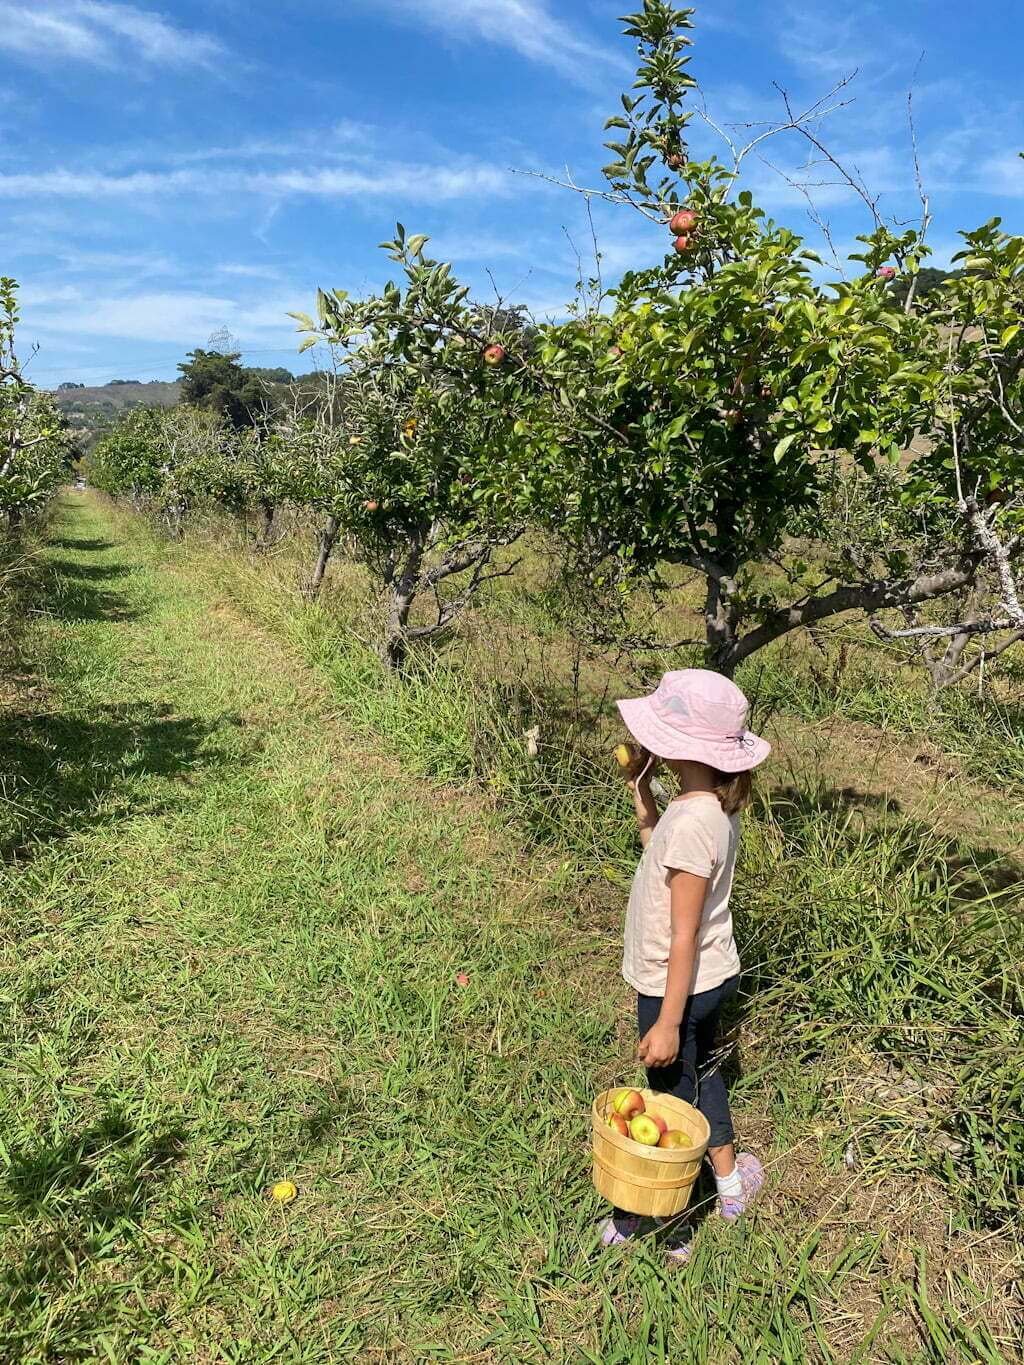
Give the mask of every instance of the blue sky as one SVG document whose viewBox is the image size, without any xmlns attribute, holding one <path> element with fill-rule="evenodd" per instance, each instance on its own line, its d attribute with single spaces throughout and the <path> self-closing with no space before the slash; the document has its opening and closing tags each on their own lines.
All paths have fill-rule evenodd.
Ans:
<svg viewBox="0 0 1024 1365">
<path fill-rule="evenodd" d="M 521 172 L 572 173 L 580 184 L 598 185 L 603 123 L 631 76 L 633 54 L 616 21 L 623 0 L 165 0 L 0 0 L 0 269 L 23 283 L 24 344 L 39 343 L 31 372 L 40 385 L 116 378 L 172 378 L 183 353 L 227 326 L 251 363 L 307 368 L 297 357 L 289 309 L 309 309 L 316 285 L 359 291 L 379 287 L 389 268 L 377 246 L 397 220 L 434 238 L 434 246 L 478 292 L 526 302 L 539 316 L 557 314 L 571 296 L 579 251 L 586 264 L 594 252 L 581 198 Z M 956 231 L 999 213 L 1014 231 L 1024 231 L 1024 99 L 1024 9 L 1018 0 L 905 0 L 889 6 L 858 0 L 714 0 L 698 7 L 694 65 L 711 115 L 725 128 L 780 116 L 777 80 L 801 107 L 857 68 L 850 104 L 829 118 L 826 141 L 882 195 L 882 210 L 907 219 L 918 212 L 906 115 L 906 92 L 913 80 L 921 162 L 935 215 L 932 238 L 940 264 L 956 249 Z M 807 146 L 790 135 L 748 162 L 748 181 L 772 215 L 817 238 L 802 196 L 778 174 L 822 180 L 821 170 L 801 171 Z M 623 208 L 599 205 L 594 216 L 607 278 L 660 257 L 666 244 L 661 232 Z M 844 189 L 825 184 L 814 195 L 842 252 L 866 226 L 864 211 Z M 693 125 L 701 152 L 716 144 L 711 130 Z"/>
</svg>

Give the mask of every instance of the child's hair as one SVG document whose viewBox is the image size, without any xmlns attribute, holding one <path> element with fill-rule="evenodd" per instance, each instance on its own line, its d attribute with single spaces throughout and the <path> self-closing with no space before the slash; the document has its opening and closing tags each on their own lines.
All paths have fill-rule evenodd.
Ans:
<svg viewBox="0 0 1024 1365">
<path fill-rule="evenodd" d="M 730 816 L 739 813 L 751 803 L 753 792 L 753 777 L 751 771 L 743 771 L 736 773 L 725 773 L 718 770 L 713 770 L 715 774 L 714 790 L 725 813 Z"/>
</svg>

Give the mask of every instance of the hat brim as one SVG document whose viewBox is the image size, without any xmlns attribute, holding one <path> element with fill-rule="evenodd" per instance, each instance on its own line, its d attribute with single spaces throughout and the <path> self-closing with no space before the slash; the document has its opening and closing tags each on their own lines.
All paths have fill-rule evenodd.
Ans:
<svg viewBox="0 0 1024 1365">
<path fill-rule="evenodd" d="M 625 725 L 636 740 L 653 755 L 664 759 L 702 762 L 722 772 L 733 773 L 752 770 L 765 761 L 771 752 L 771 745 L 763 738 L 748 731 L 741 743 L 734 738 L 710 739 L 695 737 L 665 723 L 656 714 L 648 697 L 618 701 L 617 705 Z"/>
</svg>

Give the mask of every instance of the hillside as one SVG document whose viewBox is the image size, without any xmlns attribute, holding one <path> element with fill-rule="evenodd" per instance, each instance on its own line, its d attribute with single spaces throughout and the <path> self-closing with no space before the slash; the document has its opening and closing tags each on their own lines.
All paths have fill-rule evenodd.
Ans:
<svg viewBox="0 0 1024 1365">
<path fill-rule="evenodd" d="M 117 381 L 100 386 L 61 387 L 53 391 L 54 398 L 66 416 L 79 442 L 87 447 L 93 443 L 100 431 L 126 409 L 139 406 L 172 407 L 180 400 L 180 381 L 168 382 L 154 380 L 149 382 Z"/>
</svg>

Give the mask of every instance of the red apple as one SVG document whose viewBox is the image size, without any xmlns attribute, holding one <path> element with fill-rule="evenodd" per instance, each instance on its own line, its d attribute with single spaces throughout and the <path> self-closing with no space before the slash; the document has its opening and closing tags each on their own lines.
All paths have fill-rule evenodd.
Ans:
<svg viewBox="0 0 1024 1365">
<path fill-rule="evenodd" d="M 690 1136 L 682 1130 L 669 1130 L 661 1135 L 658 1145 L 662 1149 L 670 1149 L 689 1148 L 692 1144 Z"/>
<path fill-rule="evenodd" d="M 662 1117 L 648 1110 L 644 1112 L 657 1126 L 661 1135 L 664 1135 L 668 1130 L 668 1124 Z"/>
<path fill-rule="evenodd" d="M 490 345 L 484 350 L 483 355 L 484 362 L 488 365 L 493 367 L 502 364 L 506 357 L 506 351 L 504 347 L 496 343 Z"/>
<path fill-rule="evenodd" d="M 698 215 L 693 211 L 686 208 L 675 213 L 669 222 L 669 229 L 675 236 L 684 236 L 692 232 L 698 222 Z"/>
<path fill-rule="evenodd" d="M 628 1120 L 639 1114 L 644 1113 L 645 1105 L 642 1095 L 634 1089 L 618 1089 L 611 1097 L 612 1108 L 615 1113 L 620 1114 Z"/>
<path fill-rule="evenodd" d="M 613 345 L 608 350 L 607 355 L 610 360 L 617 360 L 621 358 L 623 354 L 623 351 L 621 347 L 617 345 Z"/>
<path fill-rule="evenodd" d="M 675 238 L 673 245 L 675 251 L 679 254 L 684 254 L 690 250 L 691 242 L 689 237 L 685 235 L 680 235 Z"/>
<path fill-rule="evenodd" d="M 380 505 L 378 500 L 366 500 L 363 505 L 364 506 L 364 510 L 370 513 L 374 513 L 378 511 Z"/>
<path fill-rule="evenodd" d="M 879 268 L 876 273 L 879 278 L 888 281 L 896 277 L 897 273 L 896 268 L 890 265 L 886 265 Z"/>
<path fill-rule="evenodd" d="M 620 1114 L 612 1112 L 606 1119 L 607 1125 L 619 1133 L 623 1137 L 629 1137 L 629 1127 L 626 1119 Z"/>
<path fill-rule="evenodd" d="M 658 1145 L 661 1135 L 661 1131 L 652 1116 L 645 1112 L 636 1116 L 629 1124 L 630 1137 L 636 1142 L 645 1146 L 653 1147 Z"/>
</svg>

